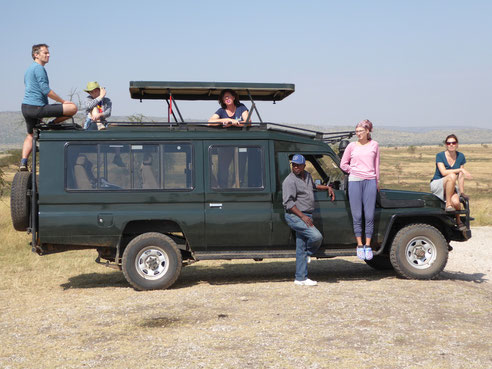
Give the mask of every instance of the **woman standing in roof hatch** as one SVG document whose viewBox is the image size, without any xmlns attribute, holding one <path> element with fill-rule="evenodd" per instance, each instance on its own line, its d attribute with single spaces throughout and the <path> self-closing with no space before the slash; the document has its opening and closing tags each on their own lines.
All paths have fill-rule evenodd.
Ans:
<svg viewBox="0 0 492 369">
<path fill-rule="evenodd" d="M 223 125 L 224 127 L 235 126 L 243 126 L 243 122 L 245 124 L 248 116 L 248 110 L 244 104 L 240 103 L 238 94 L 234 91 L 230 89 L 226 89 L 221 91 L 218 101 L 221 106 L 211 117 L 208 122 L 213 123 L 219 123 L 217 124 L 208 124 L 211 125 Z"/>
<path fill-rule="evenodd" d="M 378 143 L 371 138 L 371 133 L 373 129 L 373 125 L 367 118 L 356 125 L 355 132 L 358 138 L 358 141 L 350 143 L 345 150 L 340 164 L 340 168 L 349 174 L 348 181 L 348 190 L 350 206 L 353 219 L 353 224 L 354 232 L 357 242 L 357 256 L 363 260 L 369 260 L 373 258 L 373 252 L 371 246 L 371 240 L 374 229 L 374 218 L 376 199 L 377 193 L 379 189 L 379 173 L 380 155 Z M 365 243 L 362 242 L 362 211 L 364 211 L 365 225 Z"/>
</svg>

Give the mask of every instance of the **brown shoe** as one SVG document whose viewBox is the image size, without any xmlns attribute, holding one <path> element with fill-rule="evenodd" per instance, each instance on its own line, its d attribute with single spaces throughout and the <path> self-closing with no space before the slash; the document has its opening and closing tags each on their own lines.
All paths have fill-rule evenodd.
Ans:
<svg viewBox="0 0 492 369">
<path fill-rule="evenodd" d="M 462 232 L 467 230 L 467 227 L 462 223 L 461 223 L 457 225 L 459 231 L 463 231 Z"/>
</svg>

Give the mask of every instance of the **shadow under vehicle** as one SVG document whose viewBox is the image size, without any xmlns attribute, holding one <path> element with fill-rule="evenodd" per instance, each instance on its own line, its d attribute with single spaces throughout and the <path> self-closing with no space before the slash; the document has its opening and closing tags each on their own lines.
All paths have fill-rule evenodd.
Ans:
<svg viewBox="0 0 492 369">
<path fill-rule="evenodd" d="M 97 262 L 122 270 L 129 283 L 138 290 L 168 288 L 177 280 L 183 265 L 200 260 L 295 258 L 295 236 L 285 222 L 282 201 L 282 181 L 290 172 L 289 159 L 296 153 L 303 154 L 307 161 L 307 169 L 318 183 L 331 184 L 335 192 L 335 201 L 331 201 L 326 191 L 314 193 L 317 207 L 313 215 L 315 224 L 325 237 L 316 258 L 355 256 L 355 245 L 347 188 L 347 176 L 339 167 L 340 159 L 332 147 L 341 153 L 354 132 L 325 133 L 262 121 L 254 101 L 280 101 L 295 91 L 293 84 L 161 82 L 131 81 L 130 86 L 131 97 L 139 100 L 162 99 L 168 104 L 168 122 L 114 122 L 104 131 L 83 131 L 69 124 L 59 126 L 57 130 L 40 127 L 34 133 L 33 168 L 39 164 L 39 171 L 17 173 L 12 184 L 11 213 L 15 229 L 32 233 L 32 250 L 41 255 L 77 249 L 97 249 Z M 464 210 L 458 212 L 467 228 L 465 232 L 458 231 L 453 213 L 445 213 L 443 202 L 430 193 L 382 189 L 379 193 L 375 217 L 375 231 L 372 241 L 375 257 L 366 263 L 377 269 L 393 269 L 403 278 L 430 279 L 436 277 L 446 266 L 450 241 L 465 241 L 471 237 L 469 205 L 464 199 Z M 258 119 L 242 127 L 213 127 L 204 122 L 184 122 L 176 100 L 216 100 L 221 89 L 234 89 L 242 99 L 251 101 L 250 118 L 255 114 Z"/>
</svg>

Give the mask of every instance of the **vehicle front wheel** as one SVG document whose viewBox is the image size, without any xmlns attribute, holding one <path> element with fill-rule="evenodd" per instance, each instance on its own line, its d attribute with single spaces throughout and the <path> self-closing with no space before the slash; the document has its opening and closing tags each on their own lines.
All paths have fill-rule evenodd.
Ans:
<svg viewBox="0 0 492 369">
<path fill-rule="evenodd" d="M 401 277 L 411 279 L 434 279 L 443 270 L 447 262 L 448 256 L 448 246 L 445 239 L 439 230 L 432 226 L 427 224 L 413 224 L 405 227 L 398 231 L 393 241 L 390 252 L 390 260 L 397 274 Z"/>
<path fill-rule="evenodd" d="M 169 287 L 178 279 L 182 266 L 182 259 L 180 250 L 177 247 L 175 242 L 169 237 L 160 233 L 150 232 L 135 237 L 127 246 L 123 254 L 122 263 L 122 267 L 124 275 L 128 282 L 137 290 L 143 290 L 164 289 Z"/>
</svg>

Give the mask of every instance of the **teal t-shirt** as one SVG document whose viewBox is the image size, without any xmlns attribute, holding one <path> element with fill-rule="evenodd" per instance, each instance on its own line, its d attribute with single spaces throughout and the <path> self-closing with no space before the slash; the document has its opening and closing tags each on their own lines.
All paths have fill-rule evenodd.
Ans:
<svg viewBox="0 0 492 369">
<path fill-rule="evenodd" d="M 440 161 L 441 162 L 443 163 L 446 169 L 458 169 L 463 165 L 466 163 L 465 155 L 460 152 L 457 152 L 457 157 L 455 162 L 453 166 L 450 166 L 446 159 L 445 153 L 444 151 L 439 153 L 436 156 L 436 170 L 433 178 L 431 179 L 434 180 L 443 178 L 442 174 L 441 174 L 437 165 Z"/>
<path fill-rule="evenodd" d="M 48 98 L 47 96 L 50 91 L 48 75 L 44 67 L 36 62 L 33 62 L 26 72 L 24 78 L 25 89 L 25 93 L 24 98 L 22 103 L 25 104 L 37 106 L 43 106 L 48 104 Z"/>
</svg>

